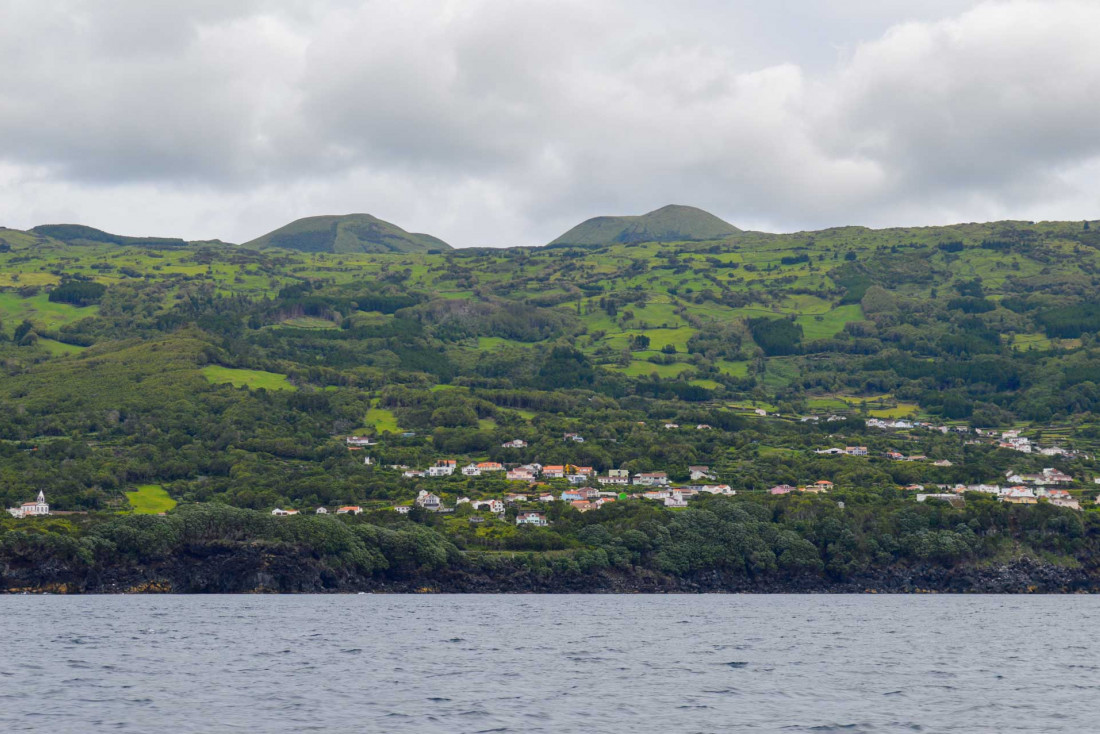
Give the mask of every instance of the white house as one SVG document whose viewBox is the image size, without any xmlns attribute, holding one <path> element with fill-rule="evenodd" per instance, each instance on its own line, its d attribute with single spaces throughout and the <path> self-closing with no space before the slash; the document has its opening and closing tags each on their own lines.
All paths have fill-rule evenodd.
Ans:
<svg viewBox="0 0 1100 734">
<path fill-rule="evenodd" d="M 515 439 L 501 444 L 501 448 L 525 448 L 529 445 L 526 441 L 519 439 Z"/>
<path fill-rule="evenodd" d="M 321 506 L 323 507 L 319 507 L 315 510 L 315 514 L 320 515 L 328 514 L 329 511 L 325 507 Z"/>
<path fill-rule="evenodd" d="M 462 468 L 461 472 L 464 476 L 468 476 L 472 477 L 481 475 L 481 471 L 476 464 L 472 463 Z"/>
<path fill-rule="evenodd" d="M 457 463 L 455 460 L 440 460 L 433 466 L 428 468 L 428 476 L 433 477 L 441 477 L 454 475 Z"/>
<path fill-rule="evenodd" d="M 8 511 L 12 516 L 19 519 L 34 516 L 46 516 L 50 514 L 49 510 L 49 506 L 45 499 L 43 491 L 40 490 L 35 501 L 24 503 L 15 508 L 9 508 Z"/>
<path fill-rule="evenodd" d="M 438 511 L 441 507 L 441 498 L 438 496 L 425 490 L 421 490 L 418 495 L 415 502 L 419 506 L 429 511 Z"/>
<path fill-rule="evenodd" d="M 687 502 L 679 491 L 673 490 L 669 497 L 664 498 L 664 506 L 672 508 L 680 508 L 687 507 Z"/>
<path fill-rule="evenodd" d="M 689 466 L 689 473 L 691 481 L 696 481 L 706 479 L 710 479 L 712 480 L 716 478 L 710 471 L 709 466 Z"/>
<path fill-rule="evenodd" d="M 287 510 L 276 508 L 270 513 L 274 516 L 287 516 L 300 514 L 298 510 Z"/>
<path fill-rule="evenodd" d="M 393 508 L 397 513 L 402 514 L 407 514 L 412 510 L 411 506 L 405 505 L 400 506 L 396 506 Z"/>
<path fill-rule="evenodd" d="M 488 500 L 473 501 L 471 505 L 474 510 L 486 509 L 495 514 L 504 514 L 505 508 L 503 501 L 496 499 L 492 499 Z"/>
<path fill-rule="evenodd" d="M 667 486 L 669 482 L 666 472 L 643 472 L 635 475 L 633 479 L 634 484 L 646 486 Z"/>
<path fill-rule="evenodd" d="M 516 520 L 516 525 L 527 525 L 531 526 L 544 527 L 549 524 L 544 513 L 527 511 L 518 514 Z"/>
<path fill-rule="evenodd" d="M 358 515 L 362 513 L 361 507 L 357 506 L 345 506 L 341 507 L 337 510 L 337 514 L 347 514 Z"/>
<path fill-rule="evenodd" d="M 736 491 L 731 489 L 730 485 L 722 484 L 720 485 L 704 485 L 697 487 L 698 491 L 713 494 L 727 495 L 730 496 L 736 495 Z"/>
<path fill-rule="evenodd" d="M 345 443 L 349 446 L 358 447 L 367 447 L 376 445 L 376 443 L 371 437 L 357 436 L 348 436 Z"/>
</svg>

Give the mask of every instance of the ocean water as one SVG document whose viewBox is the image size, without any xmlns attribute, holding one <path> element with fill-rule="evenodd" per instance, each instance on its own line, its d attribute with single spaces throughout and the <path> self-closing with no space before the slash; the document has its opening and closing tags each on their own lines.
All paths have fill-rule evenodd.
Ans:
<svg viewBox="0 0 1100 734">
<path fill-rule="evenodd" d="M 0 596 L 0 732 L 464 732 L 1055 732 L 1100 732 L 1100 599 L 1082 596 L 505 596 Z"/>
</svg>

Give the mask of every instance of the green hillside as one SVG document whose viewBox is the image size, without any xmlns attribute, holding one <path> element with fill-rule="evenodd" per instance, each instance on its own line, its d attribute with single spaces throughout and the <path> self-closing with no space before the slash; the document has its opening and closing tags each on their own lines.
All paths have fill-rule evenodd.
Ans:
<svg viewBox="0 0 1100 734">
<path fill-rule="evenodd" d="M 717 240 L 739 232 L 738 228 L 703 210 L 688 206 L 669 205 L 640 216 L 601 216 L 587 220 L 568 231 L 553 241 L 550 245 L 604 245 L 628 243 Z"/>
<path fill-rule="evenodd" d="M 2 231 L 10 249 L 0 250 L 0 359 L 7 370 L 0 394 L 0 501 L 14 502 L 41 486 L 64 508 L 127 507 L 124 492 L 153 483 L 181 502 L 214 500 L 256 509 L 336 502 L 384 503 L 408 499 L 417 482 L 385 469 L 364 470 L 363 457 L 347 453 L 341 436 L 364 432 L 379 439 L 370 455 L 378 464 L 423 467 L 441 458 L 660 470 L 683 482 L 689 465 L 708 464 L 723 482 L 743 493 L 828 479 L 863 493 L 895 492 L 908 484 L 1001 481 L 1006 471 L 1059 466 L 1087 488 L 1100 467 L 1100 359 L 1100 233 L 1080 222 L 1000 223 L 878 230 L 854 227 L 781 235 L 738 231 L 713 240 L 400 253 L 312 252 L 206 243 L 179 248 L 88 241 L 76 248 L 40 234 Z M 905 417 L 942 426 L 1021 430 L 1039 445 L 1081 452 L 1067 456 L 1024 455 L 957 432 L 892 433 L 866 427 L 865 419 Z M 813 452 L 834 446 L 869 445 L 872 457 L 836 459 Z M 885 460 L 887 450 L 947 460 L 951 466 Z M 456 484 L 452 489 L 476 496 L 481 485 Z M 518 437 L 530 445 L 521 450 L 500 447 Z M 565 433 L 584 435 L 585 443 L 562 442 Z"/>
<path fill-rule="evenodd" d="M 192 553 L 208 540 L 219 553 L 236 553 L 255 541 L 266 548 L 310 547 L 308 558 L 332 553 L 334 567 L 409 568 L 413 556 L 437 569 L 522 560 L 538 578 L 586 578 L 599 570 L 789 580 L 807 572 L 816 590 L 864 575 L 908 579 L 913 566 L 939 571 L 1032 561 L 1093 574 L 1100 535 L 1100 333 L 1100 233 L 1095 222 L 1009 222 L 879 230 L 852 227 L 788 234 L 730 231 L 711 239 L 377 253 L 237 247 L 214 242 L 177 247 L 75 238 L 73 230 L 0 234 L 0 507 L 15 506 L 44 491 L 54 510 L 93 513 L 36 520 L 0 517 L 0 569 L 57 568 L 75 558 L 97 579 L 113 564 Z M 613 487 L 616 502 L 597 508 L 560 499 L 575 483 L 543 473 L 539 487 L 495 473 L 430 477 L 418 473 L 441 462 L 588 467 L 606 479 L 611 468 L 646 478 L 659 471 L 688 494 L 668 505 L 640 485 Z M 1059 496 L 1030 497 L 1027 506 L 973 490 L 946 502 L 919 502 L 918 494 L 1033 481 L 1043 470 L 1059 473 Z M 421 490 L 436 493 L 451 513 L 393 510 L 411 505 Z M 462 503 L 523 493 L 499 515 Z M 550 526 L 517 527 L 520 511 L 544 511 Z M 362 517 L 313 514 L 351 504 L 364 508 Z M 300 517 L 272 517 L 273 508 L 300 510 Z M 534 491 L 554 493 L 554 502 L 535 501 Z"/>
<path fill-rule="evenodd" d="M 257 249 L 275 247 L 308 252 L 351 253 L 419 253 L 452 249 L 448 244 L 437 238 L 424 234 L 409 233 L 397 226 L 367 214 L 351 214 L 340 216 L 316 216 L 298 220 L 244 244 L 246 248 Z"/>
<path fill-rule="evenodd" d="M 91 244 L 109 244 L 160 247 L 171 246 L 181 247 L 189 244 L 184 240 L 177 238 L 135 237 L 112 234 L 85 225 L 69 224 L 50 224 L 35 226 L 28 232 L 70 244 L 86 245 Z"/>
</svg>

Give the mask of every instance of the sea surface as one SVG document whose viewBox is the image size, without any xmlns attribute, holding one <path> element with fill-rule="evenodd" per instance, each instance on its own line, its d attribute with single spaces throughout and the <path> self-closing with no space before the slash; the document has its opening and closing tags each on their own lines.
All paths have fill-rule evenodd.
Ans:
<svg viewBox="0 0 1100 734">
<path fill-rule="evenodd" d="M 0 732 L 461 732 L 970 732 L 1100 732 L 1100 598 L 1080 596 L 660 596 L 356 595 L 352 596 L 0 596 Z"/>
</svg>

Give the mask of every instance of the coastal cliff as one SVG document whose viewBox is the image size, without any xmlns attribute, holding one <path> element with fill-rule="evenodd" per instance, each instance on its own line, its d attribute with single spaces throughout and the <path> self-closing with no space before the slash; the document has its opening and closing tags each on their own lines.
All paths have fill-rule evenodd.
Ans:
<svg viewBox="0 0 1100 734">
<path fill-rule="evenodd" d="M 6 564 L 0 567 L 0 593 L 122 594 L 127 593 L 708 593 L 1092 593 L 1100 591 L 1100 570 L 1073 568 L 1025 559 L 1003 564 L 944 566 L 922 564 L 874 569 L 844 578 L 808 573 L 754 576 L 715 571 L 676 576 L 643 568 L 605 569 L 581 573 L 541 574 L 520 562 L 502 561 L 490 569 L 462 563 L 433 571 L 376 575 L 332 568 L 321 560 L 292 550 L 243 545 L 215 544 L 189 547 L 185 552 L 154 563 L 115 563 L 96 568 L 57 560 L 42 564 Z"/>
</svg>

